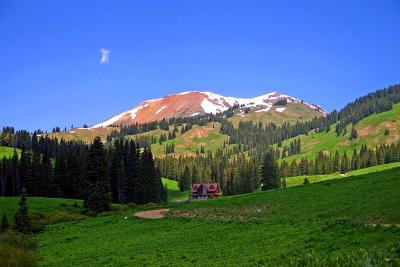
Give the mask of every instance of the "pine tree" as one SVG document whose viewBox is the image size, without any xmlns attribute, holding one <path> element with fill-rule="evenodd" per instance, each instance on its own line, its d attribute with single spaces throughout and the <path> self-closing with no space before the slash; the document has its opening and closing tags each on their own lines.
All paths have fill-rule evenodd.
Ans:
<svg viewBox="0 0 400 267">
<path fill-rule="evenodd" d="M 66 164 L 65 154 L 64 149 L 63 147 L 59 147 L 59 150 L 56 159 L 54 173 L 54 178 L 52 188 L 52 192 L 53 196 L 58 197 L 62 197 L 60 196 L 67 198 L 72 196 L 72 190 L 73 185 L 71 180 L 69 179 Z"/>
<path fill-rule="evenodd" d="M 279 175 L 279 171 L 278 166 L 271 154 L 271 153 L 267 152 L 264 158 L 263 167 L 263 176 L 262 174 L 263 183 L 262 190 L 267 190 L 281 187 Z"/>
<path fill-rule="evenodd" d="M 52 196 L 53 194 L 51 186 L 52 176 L 52 169 L 49 150 L 47 146 L 46 145 L 42 156 L 42 158 L 40 168 L 40 172 L 39 183 L 38 192 L 39 196 Z"/>
<path fill-rule="evenodd" d="M 286 188 L 287 187 L 286 180 L 285 178 L 282 178 L 281 185 L 282 183 L 282 188 Z"/>
<path fill-rule="evenodd" d="M 199 183 L 200 183 L 200 179 L 198 170 L 195 164 L 192 169 L 192 174 L 191 181 L 192 179 L 192 184 Z"/>
<path fill-rule="evenodd" d="M 4 232 L 7 231 L 7 230 L 9 227 L 10 226 L 8 220 L 6 213 L 7 212 L 3 212 L 3 214 L 0 228 L 0 232 Z"/>
<path fill-rule="evenodd" d="M 186 165 L 182 174 L 180 178 L 179 187 L 181 192 L 185 191 L 189 189 L 191 185 L 191 176 L 190 171 L 188 166 Z"/>
<path fill-rule="evenodd" d="M 350 140 L 351 139 L 356 139 L 358 136 L 358 134 L 355 128 L 354 129 L 354 125 L 351 130 Z"/>
<path fill-rule="evenodd" d="M 22 192 L 20 197 L 19 208 L 17 212 L 14 216 L 14 220 L 15 226 L 16 231 L 24 233 L 27 233 L 31 232 L 31 221 L 28 214 L 28 210 L 27 197 L 25 187 L 24 189 L 23 187 Z"/>
<path fill-rule="evenodd" d="M 89 150 L 89 154 L 87 167 L 86 178 L 88 182 L 88 191 L 86 194 L 84 205 L 87 213 L 93 215 L 105 211 L 109 210 L 110 206 L 111 197 L 110 190 L 110 183 L 109 178 L 107 174 L 107 165 L 106 152 L 100 137 L 96 137 Z"/>
<path fill-rule="evenodd" d="M 168 202 L 168 188 L 167 184 L 164 186 L 161 181 L 160 188 L 160 198 L 162 203 L 167 204 Z"/>
<path fill-rule="evenodd" d="M 13 190 L 12 194 L 13 196 L 20 195 L 21 191 L 21 184 L 19 172 L 19 167 L 18 169 L 19 164 L 19 160 L 17 151 L 14 147 L 14 150 L 11 162 L 12 162 L 12 180 Z"/>
<path fill-rule="evenodd" d="M 390 132 L 388 128 L 386 128 L 384 132 L 385 137 L 386 136 L 389 135 Z"/>
</svg>

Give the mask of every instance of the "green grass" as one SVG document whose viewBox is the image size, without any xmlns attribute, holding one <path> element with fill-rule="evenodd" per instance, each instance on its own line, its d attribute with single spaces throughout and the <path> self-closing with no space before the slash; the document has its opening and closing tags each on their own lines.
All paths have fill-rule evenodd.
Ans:
<svg viewBox="0 0 400 267">
<path fill-rule="evenodd" d="M 171 180 L 166 178 L 162 178 L 163 185 L 166 186 L 167 186 L 168 190 L 172 190 L 175 191 L 179 190 L 179 186 L 177 181 Z"/>
<path fill-rule="evenodd" d="M 343 136 L 344 135 L 337 136 L 335 132 L 335 125 L 331 126 L 331 131 L 327 133 L 311 133 L 308 135 L 300 135 L 301 143 L 301 154 L 296 155 L 285 158 L 286 161 L 290 162 L 294 159 L 299 160 L 303 157 L 314 160 L 317 153 L 321 151 L 329 153 L 335 153 L 336 149 L 341 155 L 346 151 L 347 155 L 351 155 L 354 148 L 359 150 L 364 143 L 371 148 L 382 143 L 391 144 L 389 143 L 400 141 L 400 104 L 396 104 L 390 111 L 372 115 L 365 118 L 355 125 L 355 127 L 358 132 L 358 138 L 354 140 L 349 140 L 351 129 L 350 124 L 347 128 L 347 134 Z M 291 141 L 298 138 L 298 137 L 283 141 L 283 145 L 288 147 Z M 389 135 L 385 136 L 384 134 L 386 127 L 390 130 Z"/>
<path fill-rule="evenodd" d="M 123 211 L 106 216 L 51 225 L 42 233 L 36 236 L 38 244 L 39 255 L 43 257 L 42 266 L 189 266 L 231 266 L 235 265 L 250 266 L 264 265 L 271 266 L 295 264 L 305 257 L 304 261 L 326 266 L 330 262 L 351 262 L 351 265 L 363 266 L 392 257 L 400 256 L 391 250 L 397 248 L 400 237 L 400 227 L 374 227 L 369 225 L 379 223 L 400 224 L 400 167 L 379 172 L 354 176 L 344 179 L 337 179 L 282 189 L 211 200 L 171 206 L 171 214 L 162 220 L 147 220 L 134 217 L 132 211 Z"/>
<path fill-rule="evenodd" d="M 206 126 L 201 126 L 195 125 L 192 129 L 185 133 L 177 136 L 176 138 L 168 140 L 162 143 L 162 145 L 158 144 L 153 144 L 151 147 L 152 153 L 156 156 L 164 155 L 164 149 L 167 144 L 169 145 L 174 144 L 175 146 L 175 155 L 188 155 L 190 156 L 195 155 L 196 151 L 200 151 L 200 147 L 203 145 L 205 148 L 205 152 L 209 151 L 214 152 L 219 148 L 223 148 L 224 141 L 227 142 L 229 137 L 227 135 L 223 135 L 219 132 L 220 128 L 220 124 L 215 122 L 214 123 L 210 123 Z M 230 149 L 233 145 L 226 146 Z"/>
<path fill-rule="evenodd" d="M 12 157 L 14 153 L 14 148 L 10 147 L 2 146 L 0 146 L 0 158 L 1 160 L 4 156 L 8 158 Z M 17 152 L 19 156 L 20 154 L 20 149 L 17 149 Z"/>
<path fill-rule="evenodd" d="M 188 192 L 182 192 L 179 190 L 179 186 L 177 181 L 172 180 L 164 178 L 162 178 L 162 181 L 164 186 L 167 185 L 168 191 L 168 201 L 171 203 L 183 202 L 188 200 Z"/>
<path fill-rule="evenodd" d="M 400 162 L 395 162 L 397 163 L 384 164 L 358 170 L 348 172 L 346 175 L 341 175 L 338 173 L 329 174 L 325 175 L 306 175 L 291 177 L 287 177 L 286 180 L 285 178 L 287 187 L 299 185 L 301 185 L 304 183 L 304 179 L 307 178 L 310 183 L 319 182 L 327 180 L 336 179 L 349 178 L 347 177 L 355 176 L 372 173 L 377 172 L 379 172 L 390 169 L 400 167 Z"/>
<path fill-rule="evenodd" d="M 80 219 L 84 218 L 86 216 L 81 215 L 83 201 L 70 199 L 53 198 L 33 197 L 29 197 L 28 202 L 29 212 L 34 224 L 44 225 L 49 224 L 65 221 Z M 0 197 L 0 212 L 1 216 L 4 212 L 6 212 L 10 222 L 12 223 L 14 219 L 14 215 L 18 209 L 19 197 Z M 75 202 L 79 206 L 75 208 Z"/>
</svg>

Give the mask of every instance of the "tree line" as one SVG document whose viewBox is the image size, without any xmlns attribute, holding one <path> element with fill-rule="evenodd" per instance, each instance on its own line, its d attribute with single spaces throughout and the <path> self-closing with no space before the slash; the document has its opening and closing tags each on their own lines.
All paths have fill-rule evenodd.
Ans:
<svg viewBox="0 0 400 267">
<path fill-rule="evenodd" d="M 16 150 L 11 158 L 2 158 L 0 166 L 0 191 L 2 196 L 15 196 L 20 195 L 24 187 L 29 196 L 73 198 L 85 199 L 86 210 L 95 213 L 110 209 L 110 202 L 122 203 L 133 202 L 139 204 L 151 202 L 158 203 L 166 200 L 166 193 L 162 184 L 160 175 L 155 167 L 151 151 L 146 147 L 142 148 L 132 140 L 117 139 L 106 145 L 97 136 L 90 145 L 77 142 L 66 142 L 62 140 L 57 144 L 55 157 L 51 156 L 50 148 L 53 144 L 51 139 L 45 138 L 43 154 L 39 148 L 39 144 L 33 136 L 32 150 L 22 147 L 20 158 Z"/>
</svg>

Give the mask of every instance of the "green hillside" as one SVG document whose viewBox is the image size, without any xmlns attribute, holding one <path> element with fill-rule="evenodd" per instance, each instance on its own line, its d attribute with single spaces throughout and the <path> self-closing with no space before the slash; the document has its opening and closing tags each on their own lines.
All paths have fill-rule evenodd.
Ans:
<svg viewBox="0 0 400 267">
<path fill-rule="evenodd" d="M 346 134 L 338 136 L 335 132 L 335 125 L 332 126 L 329 132 L 317 133 L 311 133 L 308 135 L 301 135 L 301 152 L 300 154 L 285 158 L 285 160 L 289 161 L 306 157 L 314 160 L 316 155 L 320 150 L 329 153 L 334 153 L 337 149 L 341 155 L 346 151 L 350 156 L 354 148 L 359 149 L 364 144 L 370 147 L 374 147 L 382 143 L 386 144 L 390 144 L 394 142 L 400 141 L 400 103 L 395 105 L 392 110 L 383 113 L 375 114 L 365 118 L 355 125 L 358 135 L 357 139 L 351 140 L 350 141 L 351 125 L 347 126 Z M 289 146 L 290 142 L 299 137 L 297 137 L 283 141 L 283 146 Z M 385 129 L 389 129 L 389 134 L 385 136 Z"/>
<path fill-rule="evenodd" d="M 328 180 L 337 179 L 347 178 L 352 176 L 356 176 L 370 173 L 379 172 L 390 169 L 400 167 L 400 162 L 396 162 L 396 163 L 385 164 L 352 171 L 349 172 L 345 175 L 337 173 L 330 174 L 324 175 L 306 175 L 290 177 L 285 178 L 286 184 L 287 187 L 301 185 L 304 183 L 305 177 L 311 183 L 324 181 Z"/>
<path fill-rule="evenodd" d="M 10 147 L 2 146 L 0 146 L 0 159 L 4 157 L 4 156 L 8 158 L 13 156 L 14 152 L 14 148 Z M 17 152 L 19 156 L 20 154 L 20 149 L 17 149 Z"/>
<path fill-rule="evenodd" d="M 202 126 L 195 125 L 192 129 L 180 135 L 179 133 L 176 138 L 165 141 L 162 145 L 158 144 L 152 144 L 151 148 L 154 155 L 158 156 L 164 154 L 164 149 L 166 144 L 170 145 L 173 144 L 175 145 L 175 155 L 195 155 L 196 151 L 199 151 L 202 144 L 207 152 L 209 150 L 213 152 L 219 148 L 223 148 L 224 141 L 227 142 L 229 137 L 220 133 L 220 123 L 209 123 L 208 125 Z"/>
<path fill-rule="evenodd" d="M 171 207 L 170 215 L 160 220 L 139 219 L 133 216 L 134 211 L 124 211 L 106 216 L 52 225 L 36 237 L 38 244 L 39 254 L 43 257 L 42 266 L 92 266 L 109 265 L 113 266 L 130 265 L 184 266 L 191 265 L 215 266 L 240 265 L 250 266 L 259 265 L 286 265 L 297 266 L 302 262 L 319 266 L 329 266 L 343 262 L 350 266 L 383 265 L 400 256 L 396 250 L 400 236 L 400 228 L 395 226 L 375 227 L 374 224 L 400 224 L 400 201 L 398 189 L 400 185 L 400 168 L 394 168 L 381 172 L 354 176 L 347 179 L 337 179 L 311 184 L 208 201 L 196 202 Z"/>
</svg>

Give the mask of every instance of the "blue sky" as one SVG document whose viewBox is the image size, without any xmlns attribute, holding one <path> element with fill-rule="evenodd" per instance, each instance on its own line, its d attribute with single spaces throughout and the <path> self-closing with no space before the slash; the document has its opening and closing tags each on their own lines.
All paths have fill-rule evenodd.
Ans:
<svg viewBox="0 0 400 267">
<path fill-rule="evenodd" d="M 321 105 L 329 110 L 340 108 L 357 97 L 388 85 L 400 82 L 400 1 L 339 1 L 266 1 L 180 0 L 112 1 L 0 0 L 0 90 L 1 96 L 0 125 L 10 125 L 31 130 L 39 128 L 48 130 L 55 126 L 93 124 L 132 107 L 144 100 L 182 91 L 195 90 L 212 91 L 226 96 L 252 97 L 272 91 L 279 91 Z M 108 54 L 101 64 L 101 48 Z"/>
</svg>

